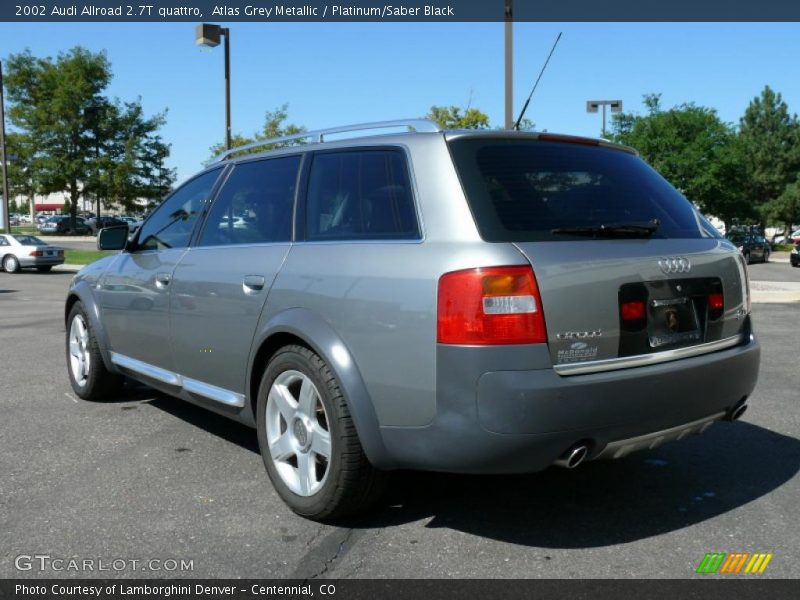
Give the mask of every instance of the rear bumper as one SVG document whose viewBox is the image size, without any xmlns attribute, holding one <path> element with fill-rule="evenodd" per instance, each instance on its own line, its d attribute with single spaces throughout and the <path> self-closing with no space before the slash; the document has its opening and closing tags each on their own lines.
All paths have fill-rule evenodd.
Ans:
<svg viewBox="0 0 800 600">
<path fill-rule="evenodd" d="M 589 445 L 589 458 L 617 457 L 630 451 L 704 430 L 752 393 L 757 380 L 761 349 L 755 336 L 748 335 L 742 345 L 708 354 L 650 366 L 567 377 L 560 376 L 551 368 L 524 369 L 507 349 L 490 350 L 489 363 L 505 364 L 503 369 L 483 369 L 487 348 L 439 347 L 438 372 L 437 416 L 431 424 L 422 428 L 382 428 L 384 442 L 397 467 L 472 473 L 517 473 L 538 471 L 548 466 L 578 441 Z M 530 349 L 526 363 L 536 362 L 536 349 Z M 627 447 L 621 454 L 614 449 Z M 547 360 L 541 355 L 540 364 Z"/>
<path fill-rule="evenodd" d="M 53 256 L 51 257 L 20 257 L 19 260 L 20 266 L 24 268 L 27 267 L 50 266 L 59 265 L 64 263 L 64 257 Z"/>
</svg>

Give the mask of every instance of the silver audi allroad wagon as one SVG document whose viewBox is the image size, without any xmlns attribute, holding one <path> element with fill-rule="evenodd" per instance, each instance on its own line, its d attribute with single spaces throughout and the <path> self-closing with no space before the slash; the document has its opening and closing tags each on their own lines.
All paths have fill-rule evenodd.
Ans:
<svg viewBox="0 0 800 600">
<path fill-rule="evenodd" d="M 87 266 L 74 277 L 65 305 L 67 366 L 72 388 L 80 398 L 98 399 L 116 394 L 123 375 L 256 428 L 266 470 L 277 492 L 294 511 L 310 518 L 327 519 L 362 510 L 379 498 L 388 471 L 403 468 L 469 473 L 525 473 L 556 465 L 571 468 L 586 460 L 613 458 L 702 431 L 718 420 L 739 418 L 757 381 L 760 351 L 751 324 L 747 268 L 736 248 L 719 234 L 686 199 L 630 149 L 601 140 L 551 134 L 498 131 L 442 131 L 432 122 L 418 120 L 363 124 L 257 143 L 281 147 L 257 154 L 226 153 L 167 197 L 130 239 L 125 227 L 102 229 L 98 247 L 123 251 Z"/>
</svg>

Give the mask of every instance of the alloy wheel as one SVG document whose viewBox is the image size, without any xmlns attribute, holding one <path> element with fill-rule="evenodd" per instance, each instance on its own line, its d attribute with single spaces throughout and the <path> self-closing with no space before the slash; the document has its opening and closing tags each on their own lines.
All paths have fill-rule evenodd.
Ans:
<svg viewBox="0 0 800 600">
<path fill-rule="evenodd" d="M 71 372 L 76 383 L 82 387 L 86 384 L 90 371 L 91 359 L 89 345 L 89 334 L 87 325 L 82 315 L 76 314 L 73 319 L 70 328 L 69 342 L 70 360 L 70 366 Z"/>
<path fill-rule="evenodd" d="M 312 496 L 321 489 L 328 475 L 332 451 L 328 417 L 318 391 L 311 379 L 299 371 L 287 370 L 276 377 L 268 393 L 266 408 L 266 434 L 270 455 L 277 472 L 287 487 L 295 494 L 305 497 Z"/>
</svg>

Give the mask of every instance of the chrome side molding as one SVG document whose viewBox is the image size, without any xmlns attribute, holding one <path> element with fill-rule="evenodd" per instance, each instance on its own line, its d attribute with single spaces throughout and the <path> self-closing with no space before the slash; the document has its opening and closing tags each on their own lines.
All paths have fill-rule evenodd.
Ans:
<svg viewBox="0 0 800 600">
<path fill-rule="evenodd" d="M 207 399 L 231 406 L 240 408 L 245 406 L 245 396 L 241 394 L 194 379 L 182 376 L 178 374 L 149 364 L 144 362 L 112 351 L 110 355 L 111 362 L 122 368 L 173 386 L 179 387 L 190 394 L 201 396 Z"/>
<path fill-rule="evenodd" d="M 740 344 L 745 337 L 741 334 L 724 339 L 688 347 L 681 348 L 648 354 L 593 361 L 555 365 L 554 369 L 557 374 L 565 376 L 594 373 L 658 364 L 684 358 L 694 357 L 729 348 Z"/>
<path fill-rule="evenodd" d="M 110 356 L 111 361 L 118 366 L 138 373 L 170 385 L 181 386 L 181 380 L 180 376 L 172 372 L 129 357 L 111 351 Z"/>
</svg>

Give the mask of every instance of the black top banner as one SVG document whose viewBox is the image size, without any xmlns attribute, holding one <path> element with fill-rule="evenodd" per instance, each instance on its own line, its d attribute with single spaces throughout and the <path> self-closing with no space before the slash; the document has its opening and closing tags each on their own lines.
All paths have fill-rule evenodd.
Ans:
<svg viewBox="0 0 800 600">
<path fill-rule="evenodd" d="M 259 0 L 127 0 L 44 0 L 1 0 L 0 5 L 0 22 L 189 22 L 209 21 L 218 22 L 475 22 L 504 21 L 507 17 L 506 7 L 510 4 L 513 21 L 522 22 L 627 22 L 648 21 L 697 22 L 800 21 L 800 3 L 783 0 L 674 0 L 668 2 L 651 2 L 640 0 L 616 0 L 609 2 L 594 0 L 435 0 L 354 0 L 336 2 L 307 0 L 303 2 Z"/>
</svg>

